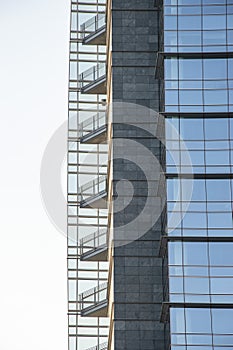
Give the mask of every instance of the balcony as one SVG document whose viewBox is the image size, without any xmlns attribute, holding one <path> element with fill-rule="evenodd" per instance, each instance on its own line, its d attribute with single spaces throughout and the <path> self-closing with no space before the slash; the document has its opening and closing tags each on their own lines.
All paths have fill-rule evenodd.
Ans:
<svg viewBox="0 0 233 350">
<path fill-rule="evenodd" d="M 104 228 L 87 236 L 80 240 L 80 260 L 85 261 L 107 261 L 107 229 Z"/>
<path fill-rule="evenodd" d="M 79 88 L 81 91 L 81 93 L 90 94 L 106 94 L 106 64 L 105 62 L 101 62 L 97 64 L 97 65 L 90 68 L 79 75 Z"/>
<path fill-rule="evenodd" d="M 107 134 L 107 127 L 106 112 L 99 112 L 99 113 L 86 120 L 82 123 L 79 126 L 80 143 L 87 143 L 94 144 L 106 142 Z"/>
<path fill-rule="evenodd" d="M 102 284 L 89 290 L 84 292 L 79 295 L 79 304 L 81 315 L 81 316 L 88 317 L 107 317 L 107 305 L 108 307 L 107 293 L 108 283 L 106 282 Z"/>
<path fill-rule="evenodd" d="M 80 30 L 82 42 L 83 44 L 94 45 L 106 45 L 106 17 L 105 13 L 102 13 L 90 19 L 81 25 Z"/>
<path fill-rule="evenodd" d="M 107 177 L 105 176 L 100 176 L 100 177 L 94 180 L 87 183 L 79 188 L 79 200 L 80 208 L 88 208 L 107 209 Z"/>
<path fill-rule="evenodd" d="M 108 343 L 106 342 L 107 343 L 103 343 L 96 346 L 92 347 L 86 350 L 108 350 Z"/>
</svg>

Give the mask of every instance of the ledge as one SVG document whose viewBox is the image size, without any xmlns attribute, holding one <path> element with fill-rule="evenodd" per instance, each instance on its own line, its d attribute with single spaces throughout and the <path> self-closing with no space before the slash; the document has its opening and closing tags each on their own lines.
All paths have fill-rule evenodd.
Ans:
<svg viewBox="0 0 233 350">
<path fill-rule="evenodd" d="M 82 44 L 87 45 L 106 45 L 106 25 L 104 25 L 104 26 L 98 29 L 97 31 L 90 34 L 83 38 Z"/>
</svg>

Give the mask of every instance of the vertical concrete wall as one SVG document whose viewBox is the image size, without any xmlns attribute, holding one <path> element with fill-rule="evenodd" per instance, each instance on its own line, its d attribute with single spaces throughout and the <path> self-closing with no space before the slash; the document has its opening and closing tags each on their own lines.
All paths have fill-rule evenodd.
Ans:
<svg viewBox="0 0 233 350">
<path fill-rule="evenodd" d="M 161 222 L 159 218 L 155 223 L 150 215 L 144 218 L 147 222 L 141 222 L 141 235 L 139 226 L 135 227 L 135 232 L 139 230 L 136 239 L 131 242 L 124 239 L 124 227 L 138 216 L 143 209 L 147 200 L 149 187 L 154 186 L 156 193 L 159 186 L 159 177 L 156 173 L 149 183 L 141 166 L 136 163 L 138 162 L 123 160 L 126 151 L 123 139 L 138 143 L 133 152 L 139 159 L 144 157 L 140 147 L 144 147 L 151 151 L 154 156 L 160 160 L 161 144 L 149 130 L 154 124 L 147 121 L 152 117 L 150 113 L 146 115 L 142 113 L 135 126 L 130 126 L 120 113 L 113 110 L 113 140 L 121 139 L 123 147 L 113 147 L 113 177 L 114 189 L 113 196 L 119 203 L 115 205 L 114 226 L 115 239 L 123 241 L 113 249 L 114 261 L 113 265 L 114 295 L 114 350 L 141 350 L 164 349 L 164 328 L 160 321 L 162 298 L 162 273 L 161 260 L 158 256 L 159 244 L 161 232 Z M 154 0 L 112 0 L 112 96 L 113 102 L 126 102 L 138 104 L 159 111 L 159 88 L 158 83 L 155 79 L 155 61 L 158 48 L 158 15 L 157 10 L 154 6 Z M 123 210 L 117 210 L 117 206 L 124 207 L 127 200 L 127 183 L 120 189 L 121 193 L 116 188 L 117 182 L 123 179 L 128 180 L 133 186 L 134 193 L 132 202 Z M 145 234 L 142 227 L 147 224 L 149 219 L 152 223 Z M 143 165 L 150 167 L 145 158 Z M 158 206 L 158 212 L 161 208 L 156 201 L 154 207 Z M 150 199 L 153 207 L 153 195 Z"/>
</svg>

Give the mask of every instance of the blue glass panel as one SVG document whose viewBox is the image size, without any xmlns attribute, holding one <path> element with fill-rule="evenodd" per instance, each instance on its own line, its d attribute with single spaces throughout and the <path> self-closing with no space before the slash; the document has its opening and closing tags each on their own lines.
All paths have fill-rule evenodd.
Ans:
<svg viewBox="0 0 233 350">
<path fill-rule="evenodd" d="M 200 267 L 198 266 L 192 267 L 188 267 L 184 266 L 184 275 L 189 276 L 208 276 L 209 274 L 209 272 L 208 267 L 202 267 L 204 266 Z"/>
<path fill-rule="evenodd" d="M 187 212 L 195 212 L 206 211 L 206 203 L 202 202 L 204 203 L 197 202 L 199 203 L 195 202 L 191 202 L 188 204 L 188 208 L 187 209 L 187 204 L 182 202 L 181 204 L 181 208 L 183 208 L 183 210 L 187 210 Z"/>
<path fill-rule="evenodd" d="M 178 15 L 200 15 L 201 13 L 201 7 L 199 6 L 179 6 L 178 9 Z"/>
<path fill-rule="evenodd" d="M 184 344 L 186 343 L 185 336 L 186 335 L 180 334 L 182 335 L 178 334 L 172 334 L 171 337 L 171 344 Z"/>
<path fill-rule="evenodd" d="M 228 59 L 228 77 L 229 79 L 233 79 L 233 59 L 231 58 L 232 59 Z"/>
<path fill-rule="evenodd" d="M 187 118 L 181 118 L 180 121 L 180 133 L 183 139 L 186 140 L 204 140 L 203 123 L 203 119 Z"/>
<path fill-rule="evenodd" d="M 177 44 L 177 32 L 175 31 L 166 31 L 164 37 L 164 44 L 168 46 L 176 46 Z"/>
<path fill-rule="evenodd" d="M 204 16 L 206 14 L 226 14 L 226 6 L 203 6 L 203 12 Z"/>
<path fill-rule="evenodd" d="M 210 275 L 214 277 L 216 277 L 223 276 L 221 277 L 227 276 L 231 276 L 232 278 L 233 274 L 233 267 L 223 266 L 225 267 L 211 267 L 210 265 Z"/>
<path fill-rule="evenodd" d="M 192 150 L 190 149 L 197 150 L 203 150 L 204 148 L 204 141 L 198 141 L 200 140 L 194 141 L 196 140 L 192 141 L 185 140 L 185 144 L 187 148 L 187 149 Z"/>
<path fill-rule="evenodd" d="M 208 263 L 207 244 L 202 242 L 185 242 L 183 248 L 184 260 L 184 264 L 187 265 L 207 265 Z"/>
<path fill-rule="evenodd" d="M 225 335 L 223 336 L 219 335 L 215 335 L 214 333 L 213 337 L 213 341 L 215 345 L 232 345 L 233 343 L 233 335 Z M 223 349 L 222 347 L 221 349 Z"/>
<path fill-rule="evenodd" d="M 205 201 L 206 197 L 205 182 L 205 180 L 196 180 L 190 181 L 192 180 L 182 180 L 182 187 L 185 185 L 183 184 L 191 186 L 192 182 L 193 183 L 192 200 L 195 201 Z"/>
<path fill-rule="evenodd" d="M 176 200 L 177 200 L 178 196 L 179 196 L 180 188 L 180 184 L 178 179 L 168 179 L 167 182 L 167 197 L 169 201 Z"/>
<path fill-rule="evenodd" d="M 207 16 L 203 16 L 203 29 L 206 30 L 210 30 L 225 29 L 226 27 L 226 16 L 224 15 L 209 15 Z"/>
<path fill-rule="evenodd" d="M 203 347 L 197 346 L 187 346 L 186 350 L 213 350 L 212 346 L 201 346 Z"/>
<path fill-rule="evenodd" d="M 228 84 L 227 80 L 205 80 L 204 83 L 204 89 L 226 89 L 228 88 Z"/>
<path fill-rule="evenodd" d="M 207 236 L 207 229 L 183 229 L 183 236 L 194 237 L 192 236 L 198 237 L 196 236 L 205 237 Z"/>
<path fill-rule="evenodd" d="M 190 46 L 192 47 L 196 45 L 201 45 L 201 31 L 179 31 L 178 36 L 178 45 Z"/>
<path fill-rule="evenodd" d="M 200 46 L 178 46 L 178 52 L 202 52 L 202 47 Z"/>
<path fill-rule="evenodd" d="M 187 113 L 192 112 L 190 113 L 198 112 L 196 113 L 203 112 L 203 106 L 180 106 L 180 110 L 179 111 L 183 113 Z"/>
<path fill-rule="evenodd" d="M 182 267 L 174 266 L 169 266 L 169 276 L 173 275 L 174 276 L 182 276 L 183 274 L 183 269 Z"/>
<path fill-rule="evenodd" d="M 204 111 L 207 112 L 211 112 L 215 113 L 218 112 L 223 113 L 228 112 L 228 106 L 226 105 L 205 105 L 204 107 Z"/>
<path fill-rule="evenodd" d="M 175 58 L 171 58 L 173 59 L 166 59 L 165 62 L 165 79 L 170 80 L 178 80 L 178 60 Z"/>
<path fill-rule="evenodd" d="M 204 31 L 203 34 L 203 45 L 215 45 L 219 44 L 221 45 L 226 44 L 226 30 L 220 31 L 214 30 L 216 31 Z"/>
<path fill-rule="evenodd" d="M 193 16 L 189 15 L 191 16 L 179 16 L 178 19 L 178 30 L 200 30 L 201 28 L 201 16 Z"/>
<path fill-rule="evenodd" d="M 165 16 L 164 19 L 164 29 L 167 30 L 176 30 L 177 28 L 177 17 L 175 16 Z M 166 31 L 165 34 L 166 36 Z"/>
<path fill-rule="evenodd" d="M 228 277 L 228 278 L 221 277 L 219 278 L 211 278 L 211 293 L 214 294 L 233 294 L 233 278 Z"/>
<path fill-rule="evenodd" d="M 228 91 L 226 90 L 205 90 L 204 93 L 204 100 L 206 104 L 211 105 L 220 105 L 225 104 L 225 106 L 228 102 Z"/>
<path fill-rule="evenodd" d="M 233 90 L 229 90 L 229 104 L 233 104 Z"/>
<path fill-rule="evenodd" d="M 169 280 L 169 289 L 170 293 L 178 293 L 182 294 L 183 292 L 183 278 L 181 277 L 170 277 Z"/>
<path fill-rule="evenodd" d="M 205 142 L 205 146 L 206 150 L 225 150 L 229 148 L 229 141 L 221 141 L 217 140 L 213 141 L 213 140 L 211 141 L 207 141 Z"/>
<path fill-rule="evenodd" d="M 211 323 L 210 310 L 208 309 L 203 309 L 199 308 L 197 309 L 187 308 L 186 310 L 185 308 L 186 328 L 186 332 L 189 333 L 211 333 Z"/>
<path fill-rule="evenodd" d="M 229 14 L 233 14 L 233 5 L 232 5 L 228 4 L 227 9 L 227 13 Z M 232 0 L 231 0 L 231 4 L 233 3 Z"/>
<path fill-rule="evenodd" d="M 177 212 L 168 212 L 168 226 L 171 227 L 178 227 L 178 223 L 182 222 L 181 221 L 181 213 Z"/>
<path fill-rule="evenodd" d="M 205 138 L 208 140 L 227 140 L 229 136 L 228 137 L 229 133 L 228 126 L 229 126 L 228 119 L 224 118 L 213 118 L 209 119 L 209 118 L 204 120 Z"/>
<path fill-rule="evenodd" d="M 184 282 L 184 287 L 185 293 L 198 294 L 209 294 L 209 282 L 208 278 L 199 277 L 185 277 Z"/>
<path fill-rule="evenodd" d="M 215 237 L 222 237 L 220 236 L 227 237 L 232 237 L 233 235 L 232 229 L 208 229 L 208 236 Z"/>
<path fill-rule="evenodd" d="M 214 242 L 210 244 L 209 243 L 210 263 L 213 267 L 214 265 L 223 266 L 233 266 L 233 253 L 232 255 L 233 247 L 233 243 L 230 242 L 226 243 L 221 242 L 217 243 Z"/>
<path fill-rule="evenodd" d="M 188 213 L 190 212 L 186 213 L 183 219 L 182 224 L 184 228 L 205 228 L 207 225 L 207 218 L 205 213 Z"/>
<path fill-rule="evenodd" d="M 189 153 L 189 155 L 191 159 L 192 166 L 204 166 L 205 162 L 204 155 L 204 151 L 194 151 L 190 150 Z M 185 162 L 188 162 L 186 153 L 181 152 L 181 164 L 183 165 L 187 165 L 189 164 Z"/>
<path fill-rule="evenodd" d="M 178 91 L 176 90 L 166 90 L 165 99 L 165 103 L 168 105 L 178 105 Z"/>
<path fill-rule="evenodd" d="M 179 88 L 182 89 L 202 89 L 203 85 L 202 87 L 203 82 L 201 80 L 197 81 L 191 80 L 180 80 L 179 83 Z"/>
<path fill-rule="evenodd" d="M 193 59 L 180 59 L 179 62 L 179 79 L 182 80 L 182 79 L 189 80 L 201 80 L 202 78 L 202 62 L 201 60 Z"/>
<path fill-rule="evenodd" d="M 165 6 L 164 9 L 164 14 L 167 15 L 177 15 L 177 6 Z"/>
<path fill-rule="evenodd" d="M 172 265 L 182 265 L 182 242 L 169 242 L 168 247 L 169 247 L 168 252 L 169 257 L 168 255 L 169 264 Z"/>
<path fill-rule="evenodd" d="M 185 302 L 188 303 L 210 303 L 210 295 L 196 294 L 185 294 Z"/>
<path fill-rule="evenodd" d="M 208 224 L 209 228 L 232 228 L 232 212 L 227 212 L 229 213 L 209 213 L 208 216 Z"/>
<path fill-rule="evenodd" d="M 217 4 L 221 4 L 225 5 L 226 4 L 226 0 L 202 0 L 203 5 L 208 5 Z"/>
<path fill-rule="evenodd" d="M 203 103 L 203 95 L 202 90 L 180 90 L 179 92 L 179 96 L 180 104 L 183 105 L 202 105 Z"/>
<path fill-rule="evenodd" d="M 232 14 L 228 14 L 230 15 L 227 15 L 227 28 L 229 29 L 233 29 L 233 15 Z"/>
<path fill-rule="evenodd" d="M 219 151 L 215 150 L 213 151 L 209 151 L 205 152 L 206 158 L 206 164 L 207 166 L 212 165 L 229 165 L 230 159 L 229 155 L 229 151 Z"/>
<path fill-rule="evenodd" d="M 230 212 L 232 208 L 232 204 L 229 202 L 216 202 L 218 203 L 211 202 L 207 202 L 207 210 L 211 212 L 211 211 L 214 212 L 228 212 L 226 211 Z"/>
<path fill-rule="evenodd" d="M 218 79 L 223 80 L 227 78 L 227 60 L 225 59 L 205 59 L 203 60 L 204 66 L 204 79 Z"/>
<path fill-rule="evenodd" d="M 206 181 L 207 187 L 207 199 L 210 201 L 229 201 L 231 200 L 230 189 L 230 181 L 226 179 L 226 180 L 221 179 L 215 180 L 211 180 L 213 179 Z"/>
<path fill-rule="evenodd" d="M 178 5 L 193 5 L 193 0 L 178 0 Z M 195 5 L 199 5 L 201 4 L 201 0 L 195 0 Z"/>
<path fill-rule="evenodd" d="M 170 319 L 171 333 L 185 333 L 185 324 L 184 313 L 184 309 L 178 308 L 171 308 L 170 311 Z"/>
<path fill-rule="evenodd" d="M 232 323 L 233 317 L 233 309 L 212 309 L 213 330 L 213 333 L 220 334 L 233 334 L 233 321 Z"/>
<path fill-rule="evenodd" d="M 196 345 L 194 344 L 205 345 L 211 345 L 212 343 L 212 339 L 211 335 L 186 335 L 187 339 L 187 344 L 192 344 Z"/>
<path fill-rule="evenodd" d="M 233 30 L 228 30 L 227 35 L 227 41 L 228 45 L 233 45 Z"/>
<path fill-rule="evenodd" d="M 178 89 L 178 81 L 172 80 L 166 80 L 165 83 L 165 89 Z"/>
<path fill-rule="evenodd" d="M 166 127 L 166 139 L 179 140 L 179 118 L 168 118 L 170 119 L 166 119 L 165 123 Z"/>
</svg>

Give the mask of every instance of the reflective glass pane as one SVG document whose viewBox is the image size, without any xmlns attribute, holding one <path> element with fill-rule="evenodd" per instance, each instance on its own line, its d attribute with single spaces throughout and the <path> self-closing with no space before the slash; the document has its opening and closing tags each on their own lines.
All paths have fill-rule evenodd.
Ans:
<svg viewBox="0 0 233 350">
<path fill-rule="evenodd" d="M 189 265 L 207 265 L 208 263 L 207 244 L 202 242 L 187 242 L 185 243 L 184 244 L 184 251 L 183 249 L 184 257 L 184 264 Z"/>
<path fill-rule="evenodd" d="M 200 308 L 196 309 L 186 308 L 185 311 L 186 325 L 186 329 L 187 333 L 211 333 L 211 323 L 210 310 L 208 309 L 202 309 Z"/>
</svg>

